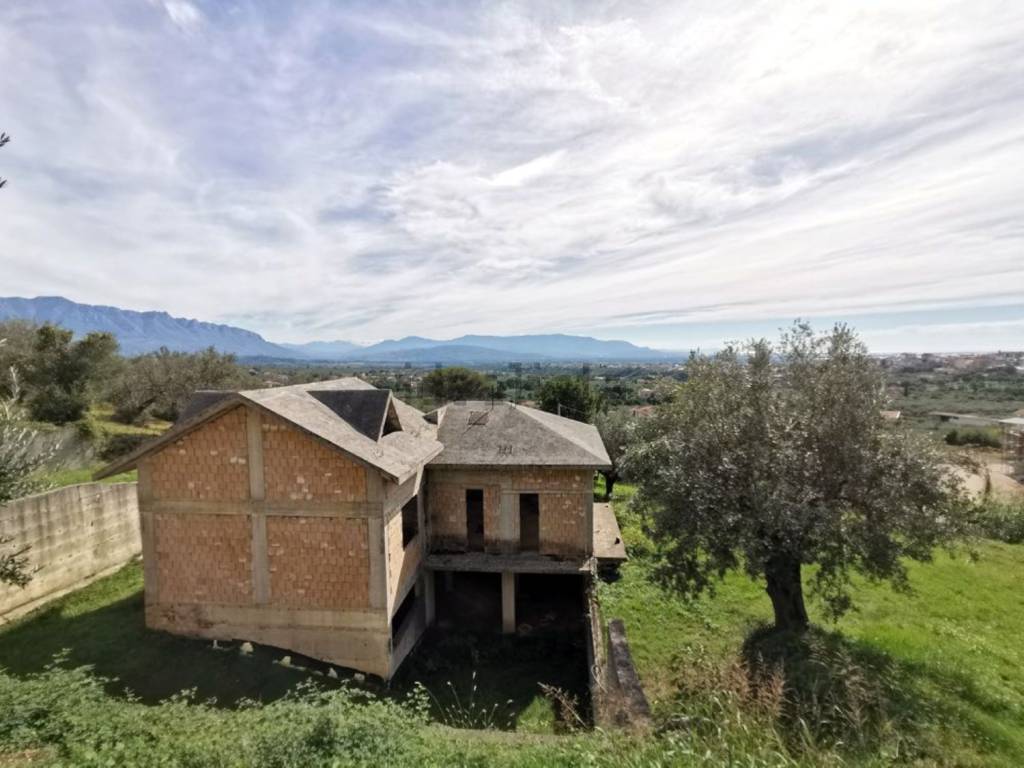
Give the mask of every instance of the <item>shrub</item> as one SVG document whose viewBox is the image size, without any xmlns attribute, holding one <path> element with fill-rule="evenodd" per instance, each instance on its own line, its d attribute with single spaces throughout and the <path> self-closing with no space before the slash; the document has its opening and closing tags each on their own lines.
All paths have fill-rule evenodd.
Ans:
<svg viewBox="0 0 1024 768">
<path fill-rule="evenodd" d="M 989 499 L 979 507 L 975 520 L 978 535 L 1011 544 L 1019 544 L 1024 543 L 1024 501 L 1018 500 L 1013 501 Z"/>
<path fill-rule="evenodd" d="M 116 433 L 108 436 L 100 452 L 100 457 L 105 461 L 112 461 L 133 451 L 145 442 L 153 439 L 152 435 L 129 433 Z"/>
<path fill-rule="evenodd" d="M 1000 448 L 1001 440 L 997 431 L 991 429 L 973 428 L 954 428 L 947 432 L 944 438 L 946 443 L 953 446 L 962 446 L 971 445 L 981 447 Z"/>
</svg>

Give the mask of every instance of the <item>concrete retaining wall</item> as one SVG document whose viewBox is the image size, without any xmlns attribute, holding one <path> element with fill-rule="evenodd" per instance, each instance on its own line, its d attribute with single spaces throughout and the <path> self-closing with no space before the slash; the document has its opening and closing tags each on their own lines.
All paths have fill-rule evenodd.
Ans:
<svg viewBox="0 0 1024 768">
<path fill-rule="evenodd" d="M 624 623 L 619 619 L 613 619 L 607 624 L 608 646 L 608 660 L 609 704 L 614 707 L 613 718 L 617 725 L 645 728 L 650 725 L 651 711 L 634 664 L 627 639 Z"/>
<path fill-rule="evenodd" d="M 0 539 L 11 539 L 4 547 L 6 551 L 30 547 L 27 554 L 34 577 L 26 588 L 0 584 L 0 622 L 11 619 L 57 596 L 114 570 L 141 553 L 141 543 L 136 483 L 103 484 L 89 483 L 62 488 L 13 501 L 0 507 Z"/>
</svg>

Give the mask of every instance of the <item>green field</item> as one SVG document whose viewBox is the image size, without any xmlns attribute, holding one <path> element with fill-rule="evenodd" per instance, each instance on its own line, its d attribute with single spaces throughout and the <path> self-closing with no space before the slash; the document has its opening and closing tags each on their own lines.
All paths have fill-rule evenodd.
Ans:
<svg viewBox="0 0 1024 768">
<path fill-rule="evenodd" d="M 426 646 L 396 688 L 328 679 L 314 663 L 308 671 L 280 665 L 281 652 L 259 649 L 251 656 L 143 628 L 139 568 L 133 565 L 0 631 L 0 764 L 179 765 L 728 765 L 761 766 L 819 765 L 1020 766 L 1024 755 L 1024 546 L 981 541 L 977 560 L 940 554 L 933 563 L 911 566 L 912 595 L 893 592 L 887 585 L 856 583 L 857 612 L 785 646 L 763 628 L 771 609 L 761 587 L 742 576 L 728 576 L 715 595 L 690 604 L 662 592 L 651 580 L 649 546 L 636 516 L 627 509 L 628 487 L 616 488 L 616 505 L 633 558 L 617 580 L 600 585 L 604 616 L 624 618 L 634 654 L 657 717 L 654 733 L 637 735 L 594 731 L 563 734 L 551 706 L 522 671 L 544 660 L 545 649 L 488 655 L 464 639 Z M 47 666 L 65 648 L 61 668 L 89 665 L 102 679 Z M 327 693 L 296 695 L 302 681 L 313 681 Z M 192 698 L 156 705 L 184 688 Z M 417 693 L 416 679 L 425 680 L 432 693 Z M 452 680 L 457 697 L 446 697 L 446 680 Z"/>
</svg>

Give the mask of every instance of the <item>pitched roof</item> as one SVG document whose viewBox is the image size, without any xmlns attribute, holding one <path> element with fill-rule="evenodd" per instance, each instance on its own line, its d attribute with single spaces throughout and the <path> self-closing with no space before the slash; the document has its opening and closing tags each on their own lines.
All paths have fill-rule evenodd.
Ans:
<svg viewBox="0 0 1024 768">
<path fill-rule="evenodd" d="M 438 437 L 445 449 L 430 462 L 432 466 L 550 466 L 601 468 L 610 467 L 611 463 L 601 438 L 595 426 L 531 408 L 510 403 L 466 402 L 451 404 L 425 418 L 439 420 Z"/>
<path fill-rule="evenodd" d="M 436 427 L 428 423 L 418 410 L 394 398 L 389 390 L 378 390 L 368 383 L 352 377 L 281 387 L 233 392 L 200 392 L 175 425 L 160 437 L 104 468 L 94 476 L 98 479 L 117 473 L 136 465 L 139 459 L 193 430 L 212 417 L 238 405 L 252 405 L 278 416 L 399 482 L 415 475 L 421 465 L 439 453 L 442 447 L 436 438 Z M 401 431 L 385 431 L 389 413 L 401 426 Z"/>
</svg>

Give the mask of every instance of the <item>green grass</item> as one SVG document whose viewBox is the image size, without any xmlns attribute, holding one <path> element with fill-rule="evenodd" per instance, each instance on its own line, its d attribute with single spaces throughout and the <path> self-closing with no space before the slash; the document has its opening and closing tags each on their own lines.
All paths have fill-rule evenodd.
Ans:
<svg viewBox="0 0 1024 768">
<path fill-rule="evenodd" d="M 64 468 L 41 473 L 40 478 L 48 488 L 57 488 L 77 484 L 93 482 L 93 474 L 104 466 L 104 464 L 94 464 L 87 467 L 68 469 Z M 137 480 L 137 470 L 133 470 L 108 477 L 100 481 L 106 483 L 133 482 Z"/>
<path fill-rule="evenodd" d="M 172 426 L 171 422 L 155 419 L 149 419 L 143 424 L 124 424 L 113 419 L 114 407 L 108 404 L 93 405 L 89 410 L 88 417 L 100 430 L 109 435 L 146 435 L 155 436 L 161 434 Z"/>
<path fill-rule="evenodd" d="M 343 754 L 344 764 L 429 765 L 770 766 L 819 765 L 1020 766 L 1024 756 L 1024 546 L 981 542 L 977 560 L 939 555 L 933 563 L 910 565 L 913 594 L 898 594 L 885 585 L 855 582 L 858 611 L 786 644 L 763 629 L 772 614 L 761 586 L 738 574 L 727 577 L 715 594 L 690 604 L 662 591 L 651 579 L 650 546 L 638 517 L 625 506 L 631 488 L 618 486 L 615 505 L 632 558 L 615 581 L 600 585 L 604 618 L 624 618 L 636 663 L 655 710 L 658 729 L 649 736 L 595 732 L 555 737 L 551 706 L 529 683 L 552 650 L 541 646 L 513 653 L 496 639 L 487 645 L 468 638 L 429 638 L 395 686 L 332 680 L 312 661 L 304 669 L 277 664 L 283 652 L 258 648 L 253 655 L 144 629 L 140 569 L 134 564 L 0 631 L 0 766 L 9 752 L 67 764 L 178 764 L 185 753 L 195 765 L 330 765 Z M 66 666 L 89 665 L 103 681 L 45 669 L 63 648 Z M 491 731 L 453 729 L 437 724 L 482 725 L 504 695 L 514 703 L 490 719 Z M 295 695 L 296 686 L 312 679 L 334 698 L 313 700 Z M 415 681 L 425 681 L 438 698 L 420 696 L 418 704 L 399 704 L 416 691 Z M 193 689 L 192 703 L 156 704 L 182 689 Z M 772 680 L 786 693 L 773 698 Z M 502 731 L 510 714 L 516 731 Z M 445 694 L 450 680 L 457 693 Z"/>
<path fill-rule="evenodd" d="M 113 575 L 73 593 L 0 630 L 0 666 L 20 677 L 43 671 L 57 654 L 65 653 L 69 665 L 90 665 L 100 676 L 116 679 L 105 687 L 112 696 L 131 694 L 147 704 L 157 703 L 185 689 L 194 690 L 198 700 L 215 700 L 219 706 L 232 707 L 245 700 L 276 701 L 287 695 L 298 684 L 311 679 L 330 687 L 353 683 L 352 674 L 341 669 L 339 682 L 325 676 L 329 666 L 291 653 L 294 660 L 288 668 L 277 662 L 289 652 L 257 646 L 252 655 L 241 655 L 236 645 L 226 644 L 215 650 L 211 641 L 189 639 L 144 628 L 141 565 L 134 562 Z M 375 696 L 402 698 L 420 685 L 425 686 L 434 720 L 466 727 L 490 727 L 534 733 L 552 733 L 558 725 L 554 707 L 538 687 L 538 681 L 579 694 L 587 688 L 581 649 L 552 638 L 506 638 L 462 633 L 454 636 L 431 632 L 390 687 L 370 677 L 357 686 Z"/>
<path fill-rule="evenodd" d="M 1024 585 L 1024 546 L 985 541 L 977 547 L 978 559 L 939 554 L 931 564 L 910 564 L 911 594 L 899 594 L 886 585 L 856 580 L 854 591 L 857 610 L 835 623 L 821 622 L 821 635 L 854 658 L 885 667 L 885 675 L 901 692 L 895 706 L 915 711 L 895 713 L 915 721 L 927 758 L 939 764 L 1016 766 L 1024 764 Z M 620 580 L 602 586 L 600 595 L 605 617 L 623 617 L 638 668 L 656 710 L 668 714 L 676 705 L 681 671 L 709 658 L 724 664 L 744 658 L 744 641 L 771 621 L 771 607 L 761 585 L 740 574 L 729 575 L 712 595 L 690 603 L 664 592 L 650 580 L 650 561 L 640 556 L 624 566 Z M 630 487 L 616 487 L 617 509 L 627 545 L 640 553 L 649 545 L 634 514 L 626 510 Z M 822 607 L 811 602 L 812 618 L 823 615 Z M 859 755 L 864 761 L 878 755 Z"/>
</svg>

